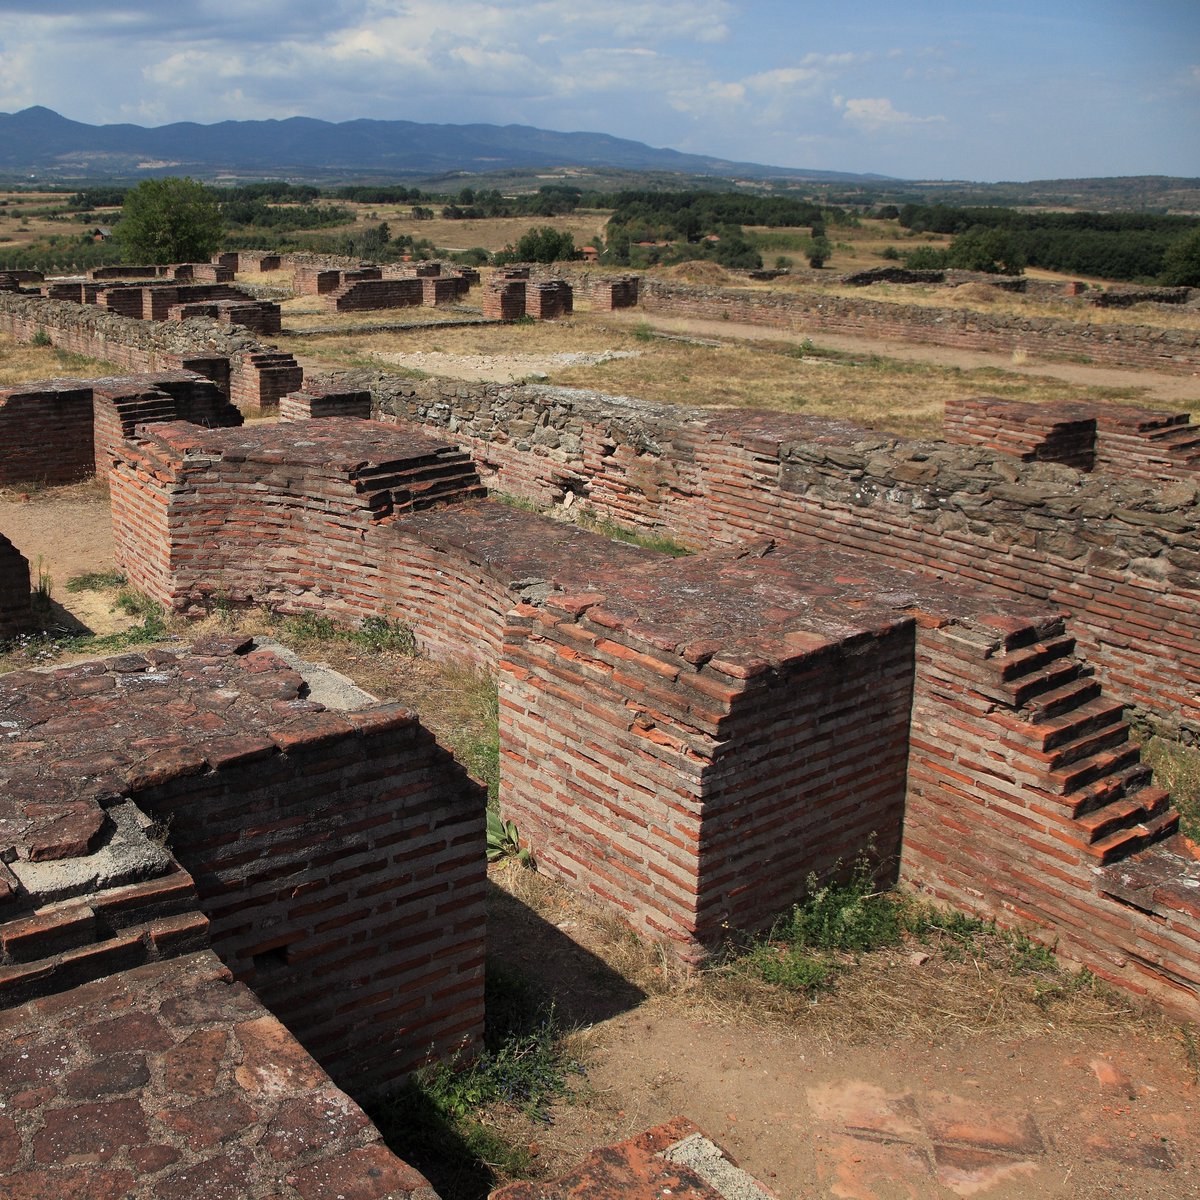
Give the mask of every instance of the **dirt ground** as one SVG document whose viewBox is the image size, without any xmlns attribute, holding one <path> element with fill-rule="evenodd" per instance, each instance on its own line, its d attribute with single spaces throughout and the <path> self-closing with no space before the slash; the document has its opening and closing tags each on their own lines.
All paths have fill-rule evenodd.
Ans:
<svg viewBox="0 0 1200 1200">
<path fill-rule="evenodd" d="M 1200 1200 L 1200 1066 L 1178 1026 L 1134 1012 L 1118 999 L 1061 1012 L 1003 998 L 1010 981 L 984 978 L 985 965 L 922 963 L 905 951 L 894 951 L 855 976 L 857 991 L 833 990 L 799 1019 L 775 1019 L 752 1007 L 715 997 L 640 950 L 605 917 L 559 888 L 502 878 L 493 895 L 488 948 L 493 961 L 519 972 L 555 1003 L 564 1022 L 580 1029 L 588 1075 L 575 1102 L 558 1104 L 553 1124 L 528 1130 L 546 1174 L 560 1173 L 598 1145 L 622 1139 L 678 1113 L 690 1117 L 783 1200 L 917 1200 L 1136 1197 L 1146 1200 Z M 0 493 L 0 529 L 55 579 L 54 594 L 82 622 L 103 633 L 119 622 L 92 593 L 68 594 L 64 582 L 74 574 L 113 566 L 106 495 L 93 484 L 28 494 Z"/>
</svg>

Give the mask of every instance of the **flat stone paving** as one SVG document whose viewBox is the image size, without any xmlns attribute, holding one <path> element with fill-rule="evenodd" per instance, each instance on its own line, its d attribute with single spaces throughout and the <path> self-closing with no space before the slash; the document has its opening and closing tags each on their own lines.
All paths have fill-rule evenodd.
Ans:
<svg viewBox="0 0 1200 1200">
<path fill-rule="evenodd" d="M 437 1200 L 425 1178 L 393 1155 L 360 1109 L 210 951 L 144 966 L 0 1013 L 0 1194 L 7 1200 L 353 1200 Z"/>
</svg>

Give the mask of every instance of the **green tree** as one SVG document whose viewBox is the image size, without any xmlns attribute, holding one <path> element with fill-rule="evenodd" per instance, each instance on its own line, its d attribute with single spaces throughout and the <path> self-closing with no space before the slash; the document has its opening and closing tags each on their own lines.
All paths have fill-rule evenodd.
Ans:
<svg viewBox="0 0 1200 1200">
<path fill-rule="evenodd" d="M 508 248 L 496 255 L 495 260 L 498 264 L 509 262 L 536 262 L 547 263 L 578 258 L 571 233 L 560 232 L 548 226 L 529 229 L 518 241 L 515 248 Z"/>
<path fill-rule="evenodd" d="M 156 264 L 207 260 L 221 244 L 224 228 L 217 201 L 203 185 L 190 178 L 169 177 L 143 181 L 126 195 L 121 219 L 114 232 L 127 258 Z"/>
<path fill-rule="evenodd" d="M 1200 227 L 1169 246 L 1164 254 L 1163 263 L 1162 282 L 1169 285 L 1200 287 Z"/>
</svg>

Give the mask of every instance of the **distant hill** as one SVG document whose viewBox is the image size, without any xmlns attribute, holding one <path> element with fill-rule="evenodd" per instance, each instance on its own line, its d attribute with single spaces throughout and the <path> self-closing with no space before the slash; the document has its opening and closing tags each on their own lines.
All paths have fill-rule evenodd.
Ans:
<svg viewBox="0 0 1200 1200">
<path fill-rule="evenodd" d="M 75 179 L 90 176 L 121 177 L 184 172 L 205 177 L 224 172 L 263 177 L 294 175 L 317 177 L 365 173 L 398 177 L 456 171 L 471 173 L 572 166 L 681 173 L 705 176 L 863 184 L 887 180 L 885 176 L 782 168 L 682 153 L 596 132 L 561 133 L 525 126 L 425 124 L 407 121 L 357 120 L 335 123 L 300 117 L 283 120 L 228 121 L 210 125 L 179 123 L 152 128 L 129 124 L 95 126 L 73 121 L 41 106 L 0 115 L 0 173 L 33 174 Z"/>
</svg>

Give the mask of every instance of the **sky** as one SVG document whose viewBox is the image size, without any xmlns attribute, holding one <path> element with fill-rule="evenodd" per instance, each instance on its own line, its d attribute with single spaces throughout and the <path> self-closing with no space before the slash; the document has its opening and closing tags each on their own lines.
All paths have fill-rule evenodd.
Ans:
<svg viewBox="0 0 1200 1200">
<path fill-rule="evenodd" d="M 365 117 L 429 122 L 519 124 L 607 133 L 684 151 L 779 166 L 885 174 L 906 179 L 1018 180 L 1146 174 L 1200 176 L 1200 0 L 823 0 L 660 0 L 188 0 L 0 0 L 0 112 L 40 105 L 90 124 L 310 117 L 339 121 Z"/>
</svg>

